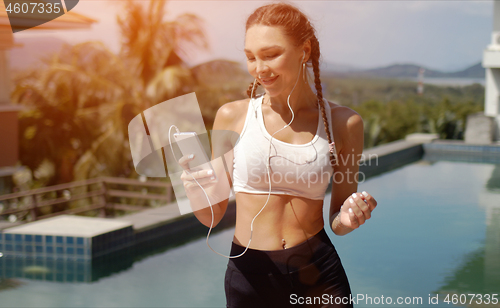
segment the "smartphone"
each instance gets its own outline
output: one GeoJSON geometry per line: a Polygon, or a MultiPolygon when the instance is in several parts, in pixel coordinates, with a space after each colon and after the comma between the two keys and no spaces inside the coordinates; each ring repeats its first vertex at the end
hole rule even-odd
{"type": "Polygon", "coordinates": [[[204,149],[198,136],[196,132],[183,132],[179,133],[174,133],[174,136],[176,143],[180,150],[183,156],[187,156],[194,153],[194,159],[188,162],[188,166],[192,171],[205,170],[213,170],[213,176],[216,177],[216,174],[204,149]]]}

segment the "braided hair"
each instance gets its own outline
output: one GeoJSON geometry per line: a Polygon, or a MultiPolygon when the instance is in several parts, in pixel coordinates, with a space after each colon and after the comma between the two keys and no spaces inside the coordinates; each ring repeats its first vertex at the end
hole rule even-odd
{"type": "MultiPolygon", "coordinates": [[[[307,62],[311,64],[313,69],[316,93],[327,137],[330,144],[332,143],[332,137],[330,133],[329,125],[326,114],[322,91],[320,76],[319,60],[321,55],[320,52],[319,42],[316,36],[314,27],[311,24],[308,19],[298,8],[286,3],[274,3],[257,8],[248,18],[246,24],[246,30],[255,25],[278,26],[284,31],[285,35],[291,39],[295,46],[300,46],[309,40],[311,41],[311,54],[307,62]]],[[[248,97],[253,97],[257,88],[260,84],[257,80],[249,84],[247,92],[248,97]]],[[[335,159],[334,154],[330,151],[330,163],[335,166],[335,159]]]]}

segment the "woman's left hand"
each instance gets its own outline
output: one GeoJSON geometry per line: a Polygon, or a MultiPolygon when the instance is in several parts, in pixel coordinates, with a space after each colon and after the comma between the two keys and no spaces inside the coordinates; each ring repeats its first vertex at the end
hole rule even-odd
{"type": "Polygon", "coordinates": [[[357,192],[348,197],[345,201],[342,207],[339,216],[341,214],[340,221],[343,225],[352,229],[356,229],[361,225],[365,223],[365,221],[371,218],[371,213],[377,205],[377,201],[370,194],[365,191],[361,193],[357,192]]]}

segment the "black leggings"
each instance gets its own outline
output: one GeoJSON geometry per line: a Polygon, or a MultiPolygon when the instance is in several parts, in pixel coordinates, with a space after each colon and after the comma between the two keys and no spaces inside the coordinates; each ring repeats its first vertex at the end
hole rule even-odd
{"type": "MultiPolygon", "coordinates": [[[[227,307],[353,307],[350,301],[351,293],[349,283],[340,259],[334,247],[324,229],[317,234],[301,244],[282,250],[265,251],[252,249],[248,249],[243,256],[229,260],[225,278],[225,287],[227,307]]],[[[244,251],[245,247],[232,243],[231,255],[238,255],[244,251]]]]}

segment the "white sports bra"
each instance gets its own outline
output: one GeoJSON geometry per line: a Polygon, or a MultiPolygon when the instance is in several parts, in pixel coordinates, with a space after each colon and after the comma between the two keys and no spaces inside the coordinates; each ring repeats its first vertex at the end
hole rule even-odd
{"type": "MultiPolygon", "coordinates": [[[[330,163],[329,146],[320,111],[316,133],[311,141],[305,144],[291,144],[273,138],[271,148],[269,161],[271,185],[271,194],[297,196],[317,200],[323,199],[333,173],[333,169],[330,163]]],[[[269,185],[266,165],[269,155],[269,144],[271,136],[265,127],[262,112],[263,95],[250,100],[245,122],[239,140],[234,149],[233,172],[233,186],[235,193],[241,192],[257,194],[269,194],[269,185]]],[[[325,99],[325,109],[330,129],[330,133],[333,141],[333,135],[331,121],[331,113],[329,104],[325,99]]]]}

